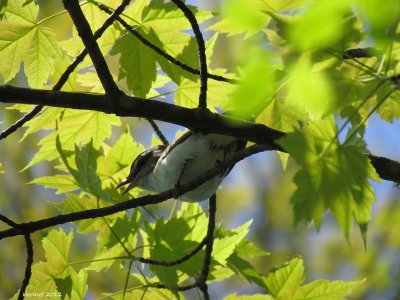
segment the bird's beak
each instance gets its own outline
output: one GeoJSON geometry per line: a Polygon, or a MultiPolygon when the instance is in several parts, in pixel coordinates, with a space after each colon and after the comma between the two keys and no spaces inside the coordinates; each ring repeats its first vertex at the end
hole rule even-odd
{"type": "Polygon", "coordinates": [[[128,177],[116,186],[116,190],[117,189],[127,184],[129,184],[128,187],[120,194],[122,195],[126,194],[129,191],[135,187],[136,187],[137,181],[137,177],[133,178],[131,181],[129,177],[128,177]]]}

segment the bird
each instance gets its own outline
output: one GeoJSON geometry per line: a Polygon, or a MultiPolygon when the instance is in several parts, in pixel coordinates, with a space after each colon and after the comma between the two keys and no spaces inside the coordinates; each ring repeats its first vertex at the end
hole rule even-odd
{"type": "Polygon", "coordinates": [[[117,185],[117,189],[127,184],[127,188],[122,193],[123,195],[135,187],[138,187],[147,191],[159,193],[169,189],[175,188],[178,199],[187,202],[198,202],[209,199],[216,191],[224,178],[229,174],[233,166],[225,170],[221,170],[220,174],[212,178],[193,190],[179,196],[179,186],[193,180],[206,171],[231,158],[236,152],[245,147],[247,141],[234,137],[218,134],[210,133],[206,134],[187,129],[183,134],[168,145],[160,145],[147,149],[136,157],[131,166],[129,175],[123,181],[117,185]]]}

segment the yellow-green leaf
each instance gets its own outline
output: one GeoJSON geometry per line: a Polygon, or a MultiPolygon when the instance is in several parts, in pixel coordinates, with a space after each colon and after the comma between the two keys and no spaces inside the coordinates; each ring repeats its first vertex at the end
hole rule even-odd
{"type": "Polygon", "coordinates": [[[7,7],[4,19],[0,21],[0,72],[3,76],[5,81],[10,81],[16,74],[19,70],[22,62],[24,63],[24,68],[28,81],[29,86],[35,88],[39,88],[44,85],[54,70],[54,62],[55,58],[61,55],[55,35],[51,29],[43,26],[36,21],[38,13],[38,6],[33,2],[24,6],[24,0],[10,1],[7,7]]]}
{"type": "Polygon", "coordinates": [[[375,198],[369,179],[380,180],[366,154],[366,151],[362,144],[358,145],[348,142],[340,144],[336,136],[337,129],[332,117],[322,121],[317,121],[305,126],[302,131],[297,129],[283,138],[279,142],[289,153],[301,167],[294,179],[297,189],[292,198],[296,222],[301,220],[314,221],[317,228],[321,225],[324,212],[329,209],[333,212],[341,227],[346,238],[348,238],[354,216],[362,232],[365,233],[366,227],[371,215],[371,205],[375,198]]]}

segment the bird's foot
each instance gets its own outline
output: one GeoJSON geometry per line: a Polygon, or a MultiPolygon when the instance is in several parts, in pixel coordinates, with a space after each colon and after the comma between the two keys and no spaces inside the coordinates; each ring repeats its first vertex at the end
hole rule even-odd
{"type": "Polygon", "coordinates": [[[224,168],[221,161],[220,160],[216,160],[215,165],[215,166],[218,170],[218,175],[219,177],[223,177],[225,175],[226,169],[227,168],[224,168]]]}
{"type": "Polygon", "coordinates": [[[173,194],[174,199],[178,199],[181,195],[181,191],[180,190],[181,186],[178,182],[176,185],[175,183],[173,194]]]}

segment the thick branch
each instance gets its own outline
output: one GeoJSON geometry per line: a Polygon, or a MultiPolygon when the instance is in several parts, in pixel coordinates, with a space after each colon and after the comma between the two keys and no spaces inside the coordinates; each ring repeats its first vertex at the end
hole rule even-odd
{"type": "Polygon", "coordinates": [[[252,141],[259,144],[269,145],[273,145],[275,150],[283,150],[274,142],[285,134],[281,132],[260,124],[256,124],[236,119],[226,116],[222,117],[218,114],[207,112],[199,114],[197,109],[190,109],[154,100],[150,100],[122,95],[119,98],[118,105],[113,104],[105,95],[100,95],[81,93],[41,90],[25,88],[18,88],[10,86],[0,86],[0,102],[9,103],[37,104],[41,105],[98,111],[115,114],[122,117],[134,117],[149,118],[179,125],[206,133],[212,132],[239,137],[252,141]]]}
{"type": "MultiPolygon", "coordinates": [[[[26,88],[20,88],[9,86],[0,86],[0,102],[9,103],[37,104],[58,107],[99,111],[107,113],[111,113],[122,116],[149,118],[179,125],[206,133],[216,133],[239,137],[256,143],[262,145],[267,145],[273,150],[285,151],[275,142],[280,138],[286,135],[284,132],[278,131],[261,124],[256,124],[208,112],[198,113],[197,109],[190,109],[154,100],[149,100],[123,95],[119,97],[118,105],[111,103],[105,95],[101,95],[43,90],[38,90],[26,88]]],[[[381,178],[389,181],[400,182],[400,163],[387,158],[370,155],[369,157],[381,178]]]]}

